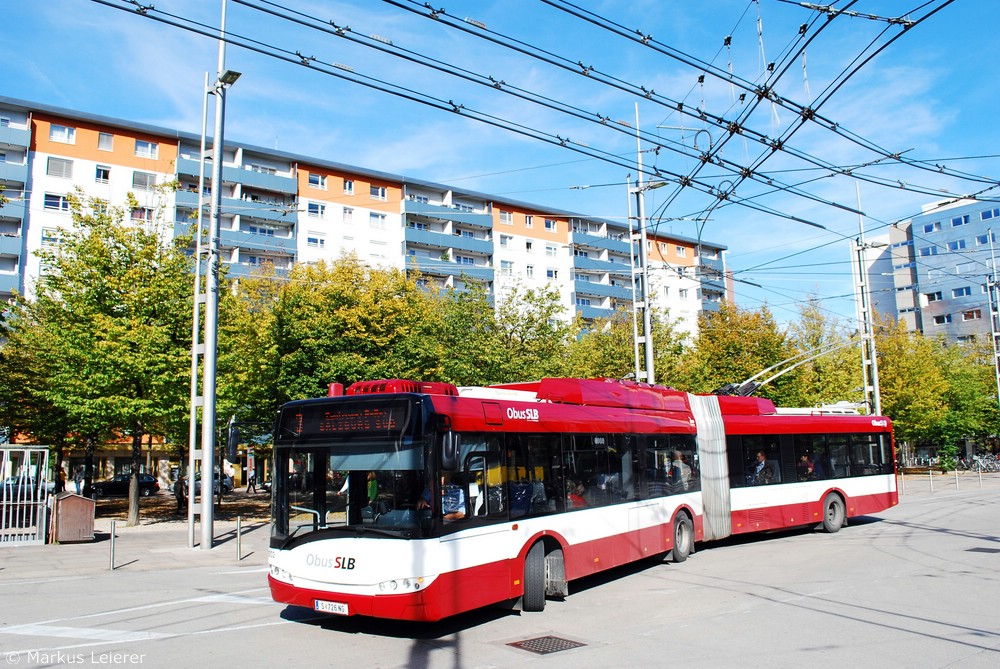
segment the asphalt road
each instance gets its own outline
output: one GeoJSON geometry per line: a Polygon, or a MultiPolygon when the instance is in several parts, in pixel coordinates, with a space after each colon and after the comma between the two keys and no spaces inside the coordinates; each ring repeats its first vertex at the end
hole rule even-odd
{"type": "Polygon", "coordinates": [[[703,545],[684,565],[645,563],[573,584],[569,599],[549,602],[543,614],[523,614],[493,608],[434,624],[405,624],[316,614],[271,603],[266,585],[266,524],[244,523],[238,556],[233,522],[217,522],[218,545],[210,550],[188,549],[184,525],[166,523],[118,530],[113,571],[107,537],[93,544],[0,549],[0,666],[122,666],[367,667],[466,668],[539,666],[552,667],[690,666],[725,667],[1000,667],[1000,530],[1000,475],[980,487],[965,477],[958,490],[942,476],[931,494],[928,481],[908,480],[900,506],[875,516],[858,519],[835,535],[802,530],[703,545]]]}

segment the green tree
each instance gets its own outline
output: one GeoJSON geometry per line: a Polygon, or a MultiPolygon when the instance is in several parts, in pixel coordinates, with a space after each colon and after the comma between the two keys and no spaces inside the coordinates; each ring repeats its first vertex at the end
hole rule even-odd
{"type": "MultiPolygon", "coordinates": [[[[733,304],[723,302],[718,312],[704,312],[699,318],[699,329],[693,353],[686,357],[682,371],[685,387],[693,392],[711,392],[728,384],[742,382],[768,367],[790,357],[793,353],[785,334],[780,331],[769,310],[765,307],[755,310],[743,309],[733,304]]],[[[773,400],[777,403],[787,405],[789,379],[785,376],[761,388],[756,394],[773,400]]]]}
{"type": "Polygon", "coordinates": [[[803,363],[788,373],[787,387],[792,396],[788,399],[793,405],[806,407],[861,399],[857,390],[862,384],[861,375],[860,342],[852,339],[836,318],[829,318],[817,298],[813,297],[801,306],[798,320],[789,324],[788,331],[789,342],[795,353],[802,353],[802,361],[816,354],[820,355],[814,359],[803,363]]]}
{"type": "Polygon", "coordinates": [[[561,303],[558,289],[552,286],[539,289],[516,286],[497,299],[494,316],[496,323],[494,343],[501,355],[497,365],[488,375],[489,383],[524,381],[561,374],[564,365],[563,353],[571,328],[562,318],[565,308],[561,303]]]}
{"type": "Polygon", "coordinates": [[[949,386],[937,358],[934,343],[919,333],[908,332],[903,322],[891,323],[876,322],[876,335],[882,412],[893,420],[894,429],[897,441],[914,442],[931,438],[934,430],[947,413],[946,396],[949,386]]]}
{"type": "Polygon", "coordinates": [[[110,207],[102,199],[85,199],[79,191],[70,197],[73,227],[64,231],[59,244],[38,251],[44,271],[36,284],[34,300],[19,299],[15,307],[15,329],[32,335],[35,351],[44,351],[49,359],[38,382],[35,398],[64,414],[73,432],[91,440],[113,434],[130,434],[133,457],[128,519],[130,526],[139,523],[138,474],[143,436],[164,433],[169,416],[186,413],[189,366],[191,291],[189,262],[182,249],[187,240],[163,241],[169,237],[161,222],[129,215],[143,210],[131,194],[125,207],[110,207]]]}

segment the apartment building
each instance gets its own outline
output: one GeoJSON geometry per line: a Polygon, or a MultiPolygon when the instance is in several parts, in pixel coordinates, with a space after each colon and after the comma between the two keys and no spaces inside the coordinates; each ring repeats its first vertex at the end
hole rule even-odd
{"type": "MultiPolygon", "coordinates": [[[[557,286],[569,319],[575,314],[594,320],[633,303],[633,257],[638,253],[632,221],[602,219],[313,157],[227,141],[223,154],[220,219],[221,258],[228,278],[242,278],[269,264],[282,276],[296,263],[333,260],[348,252],[373,265],[418,271],[424,283],[463,290],[467,281],[481,282],[495,299],[517,287],[557,286]]],[[[0,181],[9,200],[0,210],[0,299],[8,299],[15,290],[29,294],[42,269],[33,252],[46,244],[59,244],[60,232],[71,223],[67,194],[78,187],[88,194],[120,205],[131,191],[138,200],[132,219],[169,221],[175,234],[188,234],[211,187],[199,194],[200,135],[0,97],[0,181]],[[173,182],[177,188],[158,188],[173,182]]],[[[650,235],[647,245],[651,304],[679,320],[681,329],[695,333],[698,314],[733,296],[727,285],[723,245],[676,236],[650,235]]]]}
{"type": "Polygon", "coordinates": [[[942,336],[955,343],[991,334],[989,284],[993,277],[993,262],[997,233],[993,228],[1000,227],[1000,208],[993,203],[964,200],[948,200],[926,204],[919,215],[892,227],[877,251],[871,253],[868,272],[871,285],[883,287],[872,292],[872,304],[875,309],[904,323],[911,330],[920,331],[929,336],[942,336]],[[887,275],[891,277],[891,286],[883,286],[887,275]]]}

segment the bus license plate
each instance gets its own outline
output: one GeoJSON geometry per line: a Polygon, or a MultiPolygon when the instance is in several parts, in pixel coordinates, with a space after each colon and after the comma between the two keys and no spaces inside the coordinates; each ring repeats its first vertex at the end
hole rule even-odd
{"type": "Polygon", "coordinates": [[[348,606],[346,603],[318,600],[314,600],[314,607],[316,611],[331,613],[342,615],[349,615],[348,606]]]}

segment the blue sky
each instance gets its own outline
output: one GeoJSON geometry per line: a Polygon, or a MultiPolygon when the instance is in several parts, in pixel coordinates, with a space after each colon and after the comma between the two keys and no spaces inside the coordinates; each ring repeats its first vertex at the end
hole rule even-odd
{"type": "MultiPolygon", "coordinates": [[[[454,0],[434,4],[476,34],[485,26],[502,44],[518,43],[552,59],[594,69],[588,78],[381,1],[245,0],[248,4],[327,22],[370,44],[391,44],[496,81],[608,121],[595,124],[312,29],[228,0],[228,30],[268,51],[306,57],[311,68],[230,45],[225,65],[244,74],[228,96],[226,138],[622,221],[628,214],[627,175],[634,177],[636,103],[642,132],[667,147],[654,154],[652,141],[643,142],[643,161],[668,175],[693,176],[697,184],[680,190],[675,183],[647,193],[647,210],[658,229],[728,245],[728,266],[737,273],[737,303],[752,309],[766,302],[781,322],[795,318],[800,302],[811,294],[847,325],[854,320],[849,240],[858,234],[856,180],[815,166],[864,166],[854,173],[923,191],[859,182],[866,226],[871,232],[920,212],[922,203],[981,190],[984,183],[900,164],[843,137],[849,132],[881,150],[976,175],[998,177],[996,106],[1000,3],[957,0],[909,30],[884,20],[925,3],[876,0],[832,3],[858,14],[833,17],[783,0],[619,1],[454,0]],[[561,139],[587,153],[611,156],[610,162],[330,76],[316,68],[351,76],[364,75],[513,124],[561,139]],[[772,88],[785,104],[739,102],[740,89],[723,78],[728,71],[750,88],[764,81],[769,61],[780,74],[772,88]],[[660,52],[585,21],[551,5],[582,8],[660,46],[660,52]],[[716,118],[739,122],[744,132],[733,136],[696,116],[699,108],[716,118]],[[820,101],[821,123],[798,124],[798,110],[820,101]],[[655,92],[650,100],[603,83],[600,76],[655,92]],[[900,37],[865,64],[855,60],[870,44],[881,45],[902,32],[900,37]],[[709,165],[696,172],[697,155],[709,149],[727,166],[709,165]],[[786,150],[772,152],[754,138],[784,138],[786,150]],[[799,53],[801,25],[807,24],[805,58],[799,53]],[[740,179],[739,168],[752,166],[754,179],[740,179]],[[695,116],[678,112],[677,101],[695,116]]],[[[4,10],[4,95],[198,133],[204,72],[216,70],[216,41],[115,7],[136,7],[125,0],[53,0],[10,3],[4,10]]],[[[151,15],[218,29],[221,0],[147,0],[151,15]]],[[[418,9],[424,3],[396,2],[418,9]]]]}

